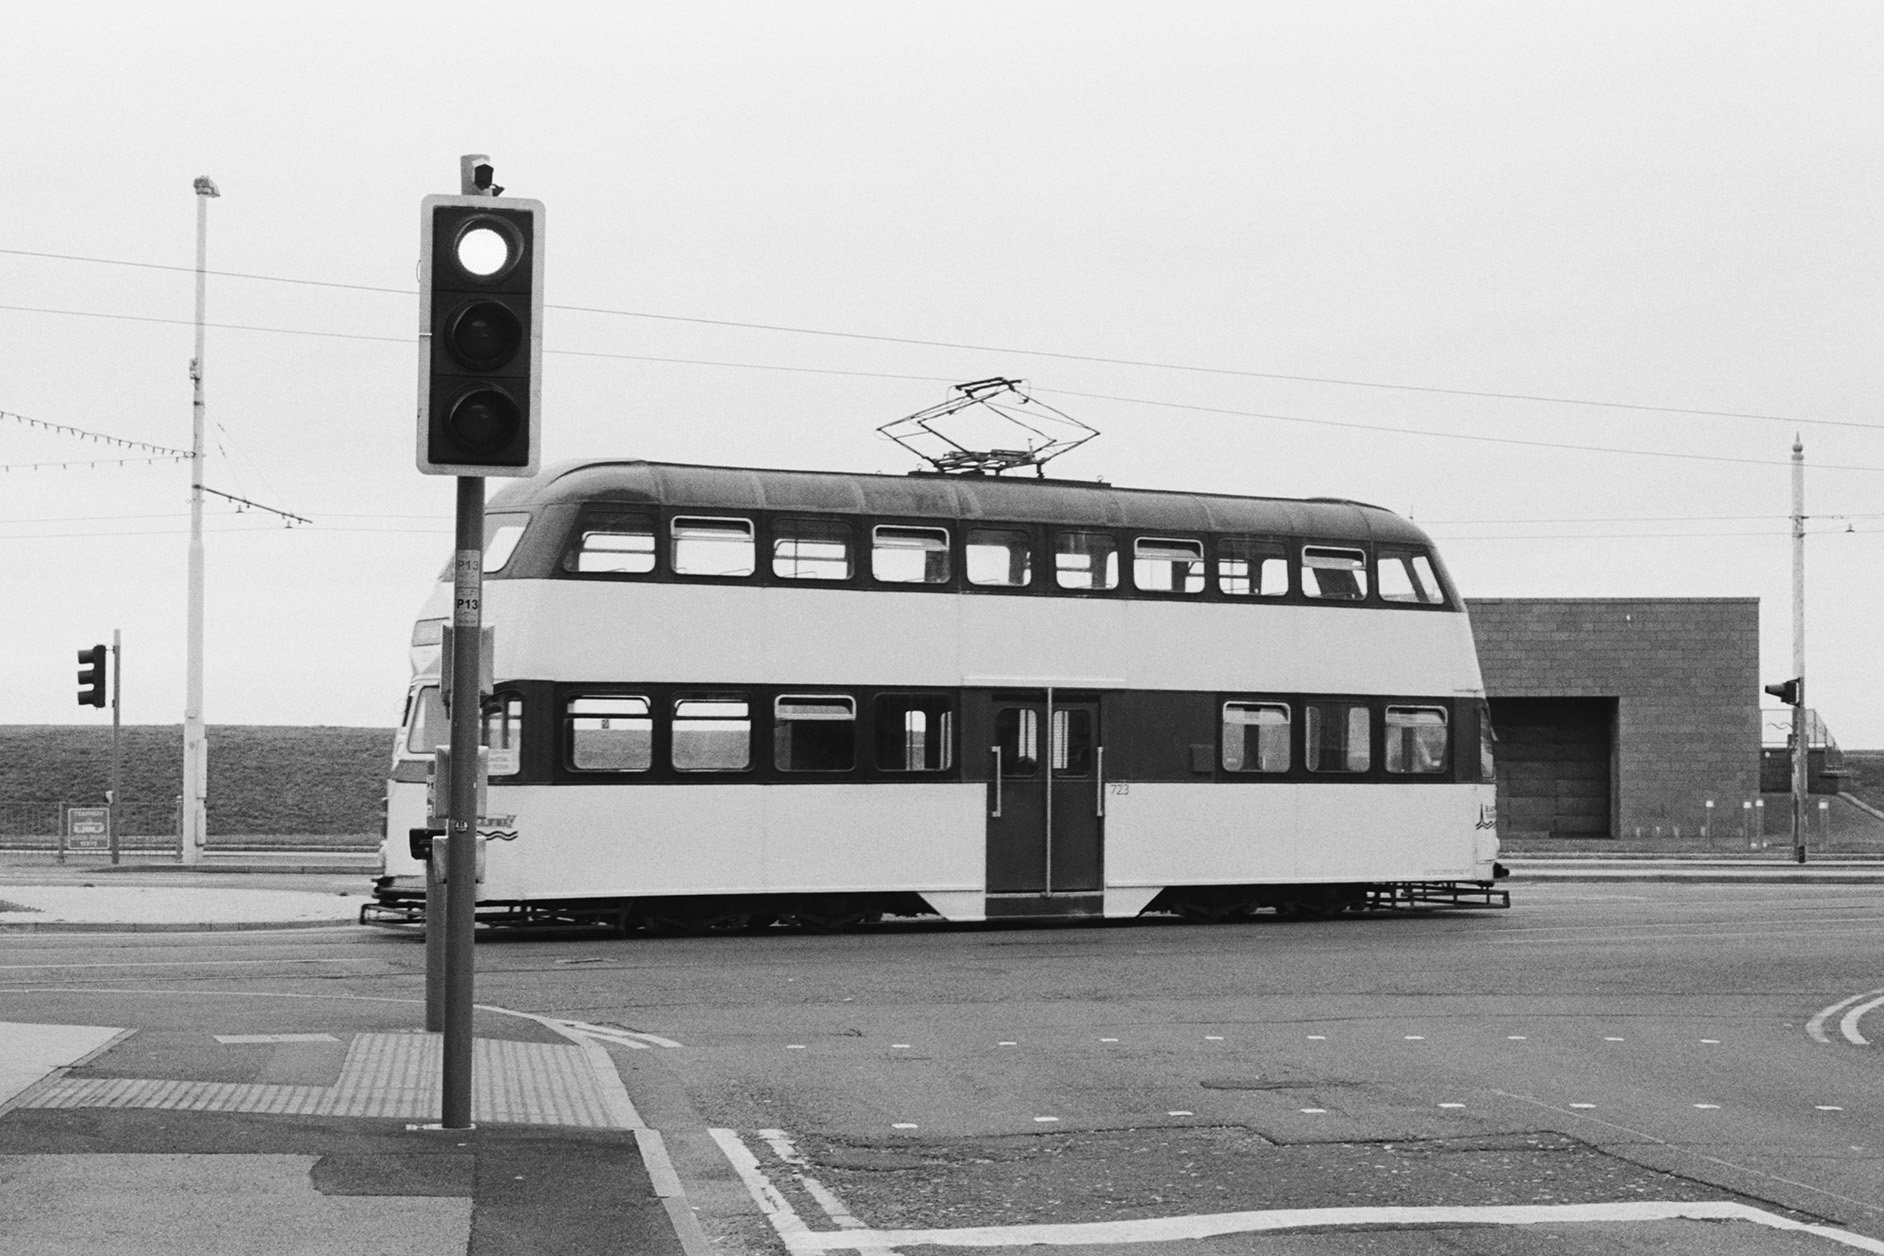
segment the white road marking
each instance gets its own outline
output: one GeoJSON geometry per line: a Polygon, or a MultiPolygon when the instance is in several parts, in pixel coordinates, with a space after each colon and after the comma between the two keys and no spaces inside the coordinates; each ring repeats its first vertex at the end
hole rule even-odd
{"type": "Polygon", "coordinates": [[[1037,1123],[1058,1123],[1060,1118],[1053,1116],[1037,1116],[1032,1119],[1037,1123]]]}
{"type": "Polygon", "coordinates": [[[1528,1040],[1527,1036],[1513,1035],[1506,1036],[1508,1041],[1524,1041],[1528,1040]]]}
{"type": "Polygon", "coordinates": [[[542,1022],[567,1036],[593,1039],[635,1049],[648,1049],[653,1047],[680,1048],[682,1044],[660,1036],[610,1025],[597,1025],[584,1022],[544,1017],[542,1022]]]}
{"type": "MultiPolygon", "coordinates": [[[[866,1230],[867,1226],[855,1217],[837,1195],[808,1173],[809,1161],[796,1147],[789,1135],[783,1129],[763,1129],[758,1132],[782,1162],[793,1166],[797,1170],[793,1175],[833,1224],[845,1231],[866,1230]]],[[[885,1244],[876,1249],[893,1256],[893,1249],[885,1244]]],[[[788,1237],[781,1231],[781,1238],[788,1237]]]]}
{"type": "Polygon", "coordinates": [[[1325,1035],[1308,1035],[1306,1040],[1313,1041],[1326,1041],[1327,1039],[1325,1035]]]}
{"type": "Polygon", "coordinates": [[[1303,1114],[1325,1114],[1328,1110],[1324,1108],[1303,1108],[1298,1110],[1303,1114]]]}
{"type": "Polygon", "coordinates": [[[1700,1043],[1704,1045],[1720,1045],[1721,1040],[1713,1039],[1701,1039],[1700,1043]]]}
{"type": "Polygon", "coordinates": [[[321,1042],[334,1043],[339,1041],[335,1036],[324,1033],[290,1033],[284,1034],[230,1035],[214,1035],[214,1040],[223,1045],[276,1044],[302,1042],[321,1042]]]}
{"type": "Polygon", "coordinates": [[[218,968],[228,966],[335,964],[342,963],[374,963],[378,961],[369,958],[344,956],[324,958],[232,959],[190,961],[125,961],[70,963],[24,963],[0,964],[0,970],[24,969],[43,970],[78,970],[112,968],[148,968],[163,967],[218,968]]]}
{"type": "Polygon", "coordinates": [[[931,1230],[845,1230],[784,1235],[788,1247],[795,1255],[842,1250],[884,1252],[899,1246],[1014,1247],[1030,1244],[1068,1246],[1195,1240],[1226,1234],[1272,1232],[1336,1226],[1526,1225],[1700,1220],[1749,1222],[1774,1229],[1810,1234],[1865,1252],[1884,1253],[1884,1242],[1833,1227],[1802,1222],[1743,1204],[1723,1201],[1667,1202],[1630,1201],[1581,1205],[1385,1207],[1357,1207],[1258,1211],[1085,1223],[1055,1223],[931,1230]]]}
{"type": "Polygon", "coordinates": [[[1884,1004],[1884,997],[1878,997],[1852,1008],[1840,1019],[1840,1032],[1849,1041],[1856,1045],[1869,1045],[1869,1041],[1858,1031],[1858,1022],[1864,1014],[1884,1004]]]}
{"type": "Polygon", "coordinates": [[[1621,1037],[1606,1037],[1604,1041],[1611,1042],[1622,1042],[1626,1040],[1621,1037]]]}
{"type": "Polygon", "coordinates": [[[1816,1105],[1816,1110],[1820,1111],[1833,1112],[1844,1111],[1843,1107],[1832,1105],[1816,1105]]]}
{"type": "MultiPolygon", "coordinates": [[[[1821,1043],[1830,1044],[1830,1039],[1825,1030],[1825,1025],[1831,1018],[1851,1005],[1876,996],[1884,996],[1884,989],[1877,989],[1851,996],[1821,1010],[1812,1016],[1805,1026],[1808,1036],[1821,1043]]],[[[1856,1032],[1856,1020],[1848,1015],[1846,1021],[1841,1023],[1841,1031],[1850,1041],[1856,1032]],[[1847,1031],[1846,1022],[1851,1026],[1847,1031]]],[[[1855,1038],[1855,1045],[1868,1045],[1868,1041],[1859,1036],[1855,1038]]],[[[1878,1003],[1871,1003],[1859,1012],[1875,1007],[1878,1003]]]]}
{"type": "Polygon", "coordinates": [[[920,1127],[915,1123],[894,1123],[891,1128],[898,1129],[916,1129],[920,1127]]]}
{"type": "Polygon", "coordinates": [[[891,1043],[892,1049],[911,1049],[911,1044],[905,1043],[891,1043]]]}
{"type": "Polygon", "coordinates": [[[1424,1036],[1418,1035],[1405,1035],[1404,1038],[1408,1041],[1423,1041],[1425,1040],[1424,1036]]]}
{"type": "Polygon", "coordinates": [[[733,1130],[714,1128],[707,1132],[716,1141],[758,1205],[790,1251],[795,1253],[810,1250],[802,1246],[802,1242],[811,1232],[790,1204],[762,1172],[756,1159],[733,1130]]]}
{"type": "Polygon", "coordinates": [[[1191,1110],[1172,1110],[1167,1112],[1167,1116],[1177,1117],[1182,1116],[1191,1116],[1196,1115],[1191,1110]]]}
{"type": "Polygon", "coordinates": [[[1103,1043],[1116,1043],[1120,1041],[1118,1038],[1100,1038],[1099,1041],[1103,1043]]]}
{"type": "Polygon", "coordinates": [[[1013,1046],[1018,1045],[1017,1042],[1005,1040],[997,1042],[997,1046],[1013,1046]]]}
{"type": "Polygon", "coordinates": [[[1463,1103],[1452,1102],[1438,1103],[1438,1107],[1442,1109],[1464,1109],[1467,1105],[1463,1103]]]}
{"type": "Polygon", "coordinates": [[[1692,1105],[1695,1109],[1705,1110],[1719,1110],[1722,1105],[1703,1103],[1696,1103],[1692,1105]]]}
{"type": "Polygon", "coordinates": [[[1224,1037],[1220,1035],[1205,1035],[1205,1041],[1223,1041],[1224,1037]]]}

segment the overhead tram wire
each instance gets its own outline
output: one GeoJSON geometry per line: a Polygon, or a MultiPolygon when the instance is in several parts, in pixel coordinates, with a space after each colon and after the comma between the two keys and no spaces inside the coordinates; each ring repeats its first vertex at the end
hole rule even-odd
{"type": "MultiPolygon", "coordinates": [[[[1565,451],[1758,466],[1790,466],[1787,460],[1744,458],[1683,452],[1618,448],[1409,428],[1229,408],[1054,388],[1040,388],[1041,392],[1071,397],[1253,419],[1392,434],[1565,451]]],[[[954,382],[948,377],[592,351],[545,349],[545,354],[655,363],[926,382],[954,382]]],[[[208,323],[218,329],[411,345],[414,338],[223,323],[208,323]]],[[[2,304],[0,309],[161,324],[194,325],[192,320],[2,304]]],[[[1815,470],[1884,472],[1884,466],[1815,463],[1815,470]]],[[[1768,419],[1777,417],[1715,411],[1681,410],[1683,414],[1768,419]]],[[[1642,409],[1618,403],[1576,402],[1580,404],[1625,409],[1642,409]]],[[[1831,425],[1883,430],[1875,425],[1822,421],[1831,425]]],[[[1797,420],[1809,424],[1821,421],[1797,420]]]]}
{"type": "MultiPolygon", "coordinates": [[[[887,335],[601,307],[548,303],[544,308],[599,315],[917,347],[1046,358],[1083,363],[1323,385],[1620,410],[1673,415],[1726,418],[1878,431],[1884,430],[1884,424],[1590,399],[1562,396],[1410,384],[1177,363],[887,335]]],[[[415,296],[417,290],[232,271],[207,271],[221,277],[407,296],[415,296]]],[[[194,272],[190,267],[0,247],[0,254],[160,270],[194,272]]],[[[928,378],[886,374],[884,378],[928,378]]],[[[0,306],[7,309],[27,309],[31,307],[0,306]]],[[[752,365],[744,364],[700,363],[707,365],[752,365]]],[[[811,370],[815,368],[759,368],[811,370]]]]}

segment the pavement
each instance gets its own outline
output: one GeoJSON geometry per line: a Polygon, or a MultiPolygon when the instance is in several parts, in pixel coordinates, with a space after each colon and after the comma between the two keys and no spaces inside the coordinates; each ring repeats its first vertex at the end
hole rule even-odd
{"type": "MultiPolygon", "coordinates": [[[[0,1004],[0,1255],[334,1256],[369,1250],[436,1256],[630,1252],[659,1256],[707,1256],[714,1250],[694,1216],[659,1133],[643,1124],[617,1065],[625,1052],[570,1022],[481,1008],[474,1023],[474,1129],[437,1129],[442,1038],[413,1029],[413,1007],[393,1001],[252,1001],[213,1025],[140,1014],[136,991],[120,991],[109,1024],[73,1025],[14,1019],[15,999],[0,1004]]],[[[357,923],[373,869],[365,862],[285,855],[225,857],[209,867],[0,853],[0,949],[32,945],[34,933],[316,929],[357,923]]],[[[1511,890],[1546,881],[1635,879],[1783,883],[1884,883],[1884,861],[1828,857],[1797,866],[1781,851],[1741,857],[1508,857],[1511,890]]]]}

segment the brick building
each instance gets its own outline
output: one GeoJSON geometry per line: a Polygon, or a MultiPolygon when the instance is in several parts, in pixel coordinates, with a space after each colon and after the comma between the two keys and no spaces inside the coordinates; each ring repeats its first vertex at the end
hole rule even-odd
{"type": "Polygon", "coordinates": [[[1739,830],[1743,804],[1759,797],[1760,740],[1758,598],[1472,599],[1468,604],[1495,728],[1501,835],[1510,840],[1670,837],[1711,824],[1716,835],[1739,830]]]}

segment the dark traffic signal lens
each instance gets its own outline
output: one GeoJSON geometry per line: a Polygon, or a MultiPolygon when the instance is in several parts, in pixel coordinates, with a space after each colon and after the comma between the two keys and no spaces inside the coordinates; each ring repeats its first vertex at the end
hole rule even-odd
{"type": "Polygon", "coordinates": [[[487,387],[470,391],[453,403],[446,425],[448,438],[456,447],[475,458],[485,458],[500,454],[517,438],[522,425],[522,414],[515,400],[499,390],[487,387]]]}
{"type": "Polygon", "coordinates": [[[467,304],[452,315],[445,335],[445,345],[451,356],[464,367],[480,371],[495,370],[510,361],[522,345],[525,330],[513,311],[498,302],[485,300],[467,304]]]}

